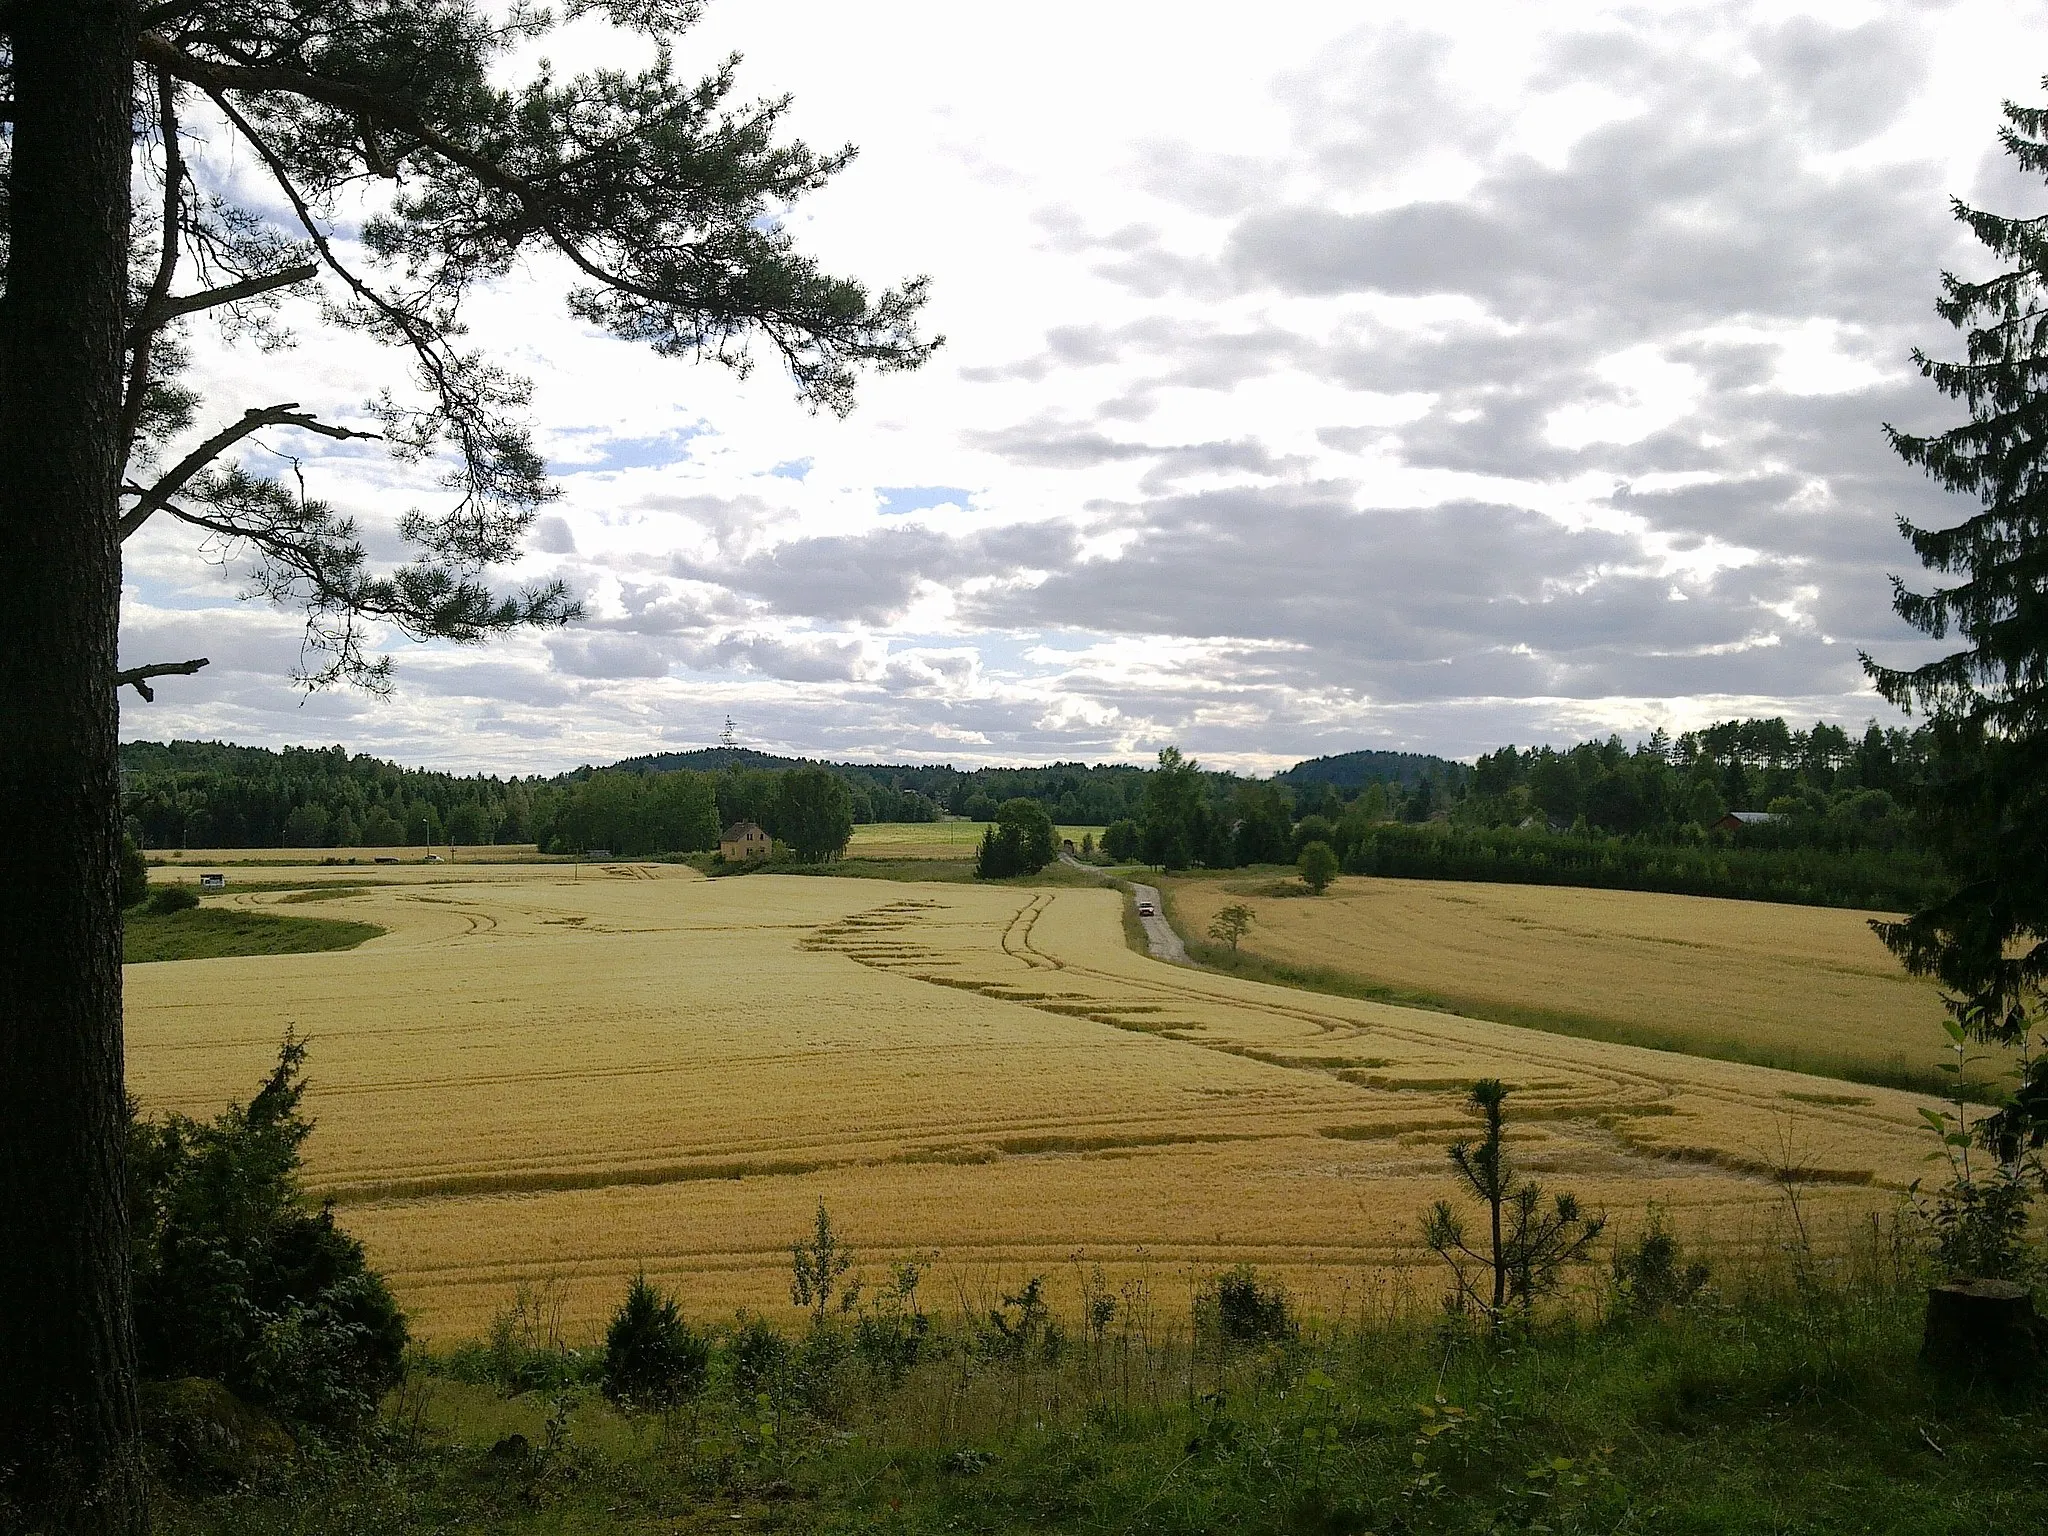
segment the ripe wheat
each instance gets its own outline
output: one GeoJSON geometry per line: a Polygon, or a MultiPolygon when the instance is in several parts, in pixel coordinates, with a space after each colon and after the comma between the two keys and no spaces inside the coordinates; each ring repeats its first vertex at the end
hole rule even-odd
{"type": "Polygon", "coordinates": [[[1163,1295],[1240,1258],[1264,1264],[1311,1296],[1331,1296],[1362,1273],[1425,1266],[1416,1213],[1446,1189],[1443,1144],[1468,1128],[1457,1102],[1473,1078],[1499,1075],[1518,1087],[1514,1128],[1527,1164],[1623,1217],[1657,1200],[1680,1229],[1763,1243],[1780,1176],[1796,1177],[1809,1218],[1883,1204],[1923,1169],[1913,1098],[1779,1073],[1271,987],[1153,962],[1124,948],[1115,893],[773,876],[707,881],[676,867],[616,866],[451,884],[371,888],[321,904],[323,914],[381,923],[389,933],[349,953],[157,964],[127,976],[130,1076],[146,1105],[207,1113],[260,1080],[287,1025],[311,1040],[309,1182],[366,1242],[426,1337],[478,1335],[520,1281],[556,1273],[568,1284],[572,1331],[591,1334],[637,1268],[676,1288],[700,1316],[743,1305],[787,1317],[788,1245],[823,1200],[868,1261],[928,1248],[963,1291],[1100,1262],[1113,1283],[1145,1270],[1163,1295]]]}

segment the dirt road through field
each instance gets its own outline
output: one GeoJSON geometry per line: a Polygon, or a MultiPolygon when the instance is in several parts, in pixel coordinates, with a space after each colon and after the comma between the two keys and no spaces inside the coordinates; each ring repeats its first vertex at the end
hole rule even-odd
{"type": "Polygon", "coordinates": [[[1149,951],[1154,958],[1182,964],[1191,963],[1183,941],[1166,919],[1159,891],[1150,885],[1133,883],[1133,892],[1140,909],[1140,921],[1147,935],[1149,951]],[[1154,915],[1146,916],[1142,912],[1149,906],[1154,915]]]}

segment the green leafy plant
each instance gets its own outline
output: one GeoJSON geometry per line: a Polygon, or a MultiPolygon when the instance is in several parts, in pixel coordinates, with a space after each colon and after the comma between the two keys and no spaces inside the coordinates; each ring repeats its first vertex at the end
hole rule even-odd
{"type": "Polygon", "coordinates": [[[199,897],[188,885],[163,885],[149,892],[146,903],[146,910],[153,914],[168,915],[193,909],[199,906],[199,897]]]}
{"type": "Polygon", "coordinates": [[[1660,1210],[1653,1205],[1643,1232],[1634,1243],[1618,1246],[1613,1259],[1611,1284],[1616,1313],[1629,1318],[1656,1317],[1696,1299],[1707,1286],[1711,1271],[1704,1261],[1686,1257],[1678,1240],[1670,1231],[1660,1210]]]}
{"type": "Polygon", "coordinates": [[[1920,1108],[1919,1113],[1938,1143],[1928,1158],[1945,1162],[1949,1176],[1938,1188],[1923,1192],[1921,1180],[1911,1185],[1916,1207],[1933,1235],[1936,1261],[1946,1278],[2024,1280],[2039,1267],[2027,1233],[2033,1204],[2042,1187],[2043,1173],[2034,1137],[2018,1133],[2013,1107],[1971,1122],[1966,1089],[1969,1068],[1983,1057],[1968,1050],[1970,1033],[1962,1021],[1953,1016],[1943,1022],[1950,1041],[1952,1059],[1939,1064],[1952,1089],[1947,1109],[1920,1108]]]}
{"type": "Polygon", "coordinates": [[[833,1297],[838,1295],[841,1311],[850,1311],[858,1302],[859,1284],[847,1284],[845,1278],[855,1262],[853,1255],[834,1228],[824,1202],[819,1202],[811,1236],[791,1244],[792,1279],[790,1293],[793,1305],[813,1310],[814,1322],[823,1324],[833,1297]]]}
{"type": "Polygon", "coordinates": [[[125,909],[141,905],[149,895],[147,859],[133,840],[124,833],[119,864],[120,905],[125,909]]]}
{"type": "Polygon", "coordinates": [[[734,1393],[742,1397],[748,1397],[776,1386],[787,1369],[790,1355],[788,1341],[764,1318],[752,1314],[742,1317],[726,1348],[734,1393]]]}
{"type": "Polygon", "coordinates": [[[893,1386],[900,1385],[921,1356],[931,1325],[918,1300],[919,1287],[934,1255],[920,1254],[891,1265],[888,1285],[880,1287],[854,1324],[854,1348],[873,1375],[893,1386]]]}
{"type": "Polygon", "coordinates": [[[1537,1298],[1555,1287],[1566,1265],[1582,1260],[1605,1227],[1605,1216],[1588,1215],[1571,1193],[1558,1193],[1546,1200],[1542,1185],[1519,1174],[1507,1150],[1504,1133],[1504,1104],[1510,1090],[1497,1079],[1474,1083],[1467,1105],[1483,1119],[1483,1133],[1477,1143],[1460,1140],[1449,1149],[1449,1159],[1463,1187],[1485,1205],[1489,1224],[1481,1248],[1473,1248],[1462,1218],[1448,1200],[1439,1200],[1422,1221],[1425,1241],[1451,1268],[1455,1281],[1450,1303],[1456,1308],[1476,1307],[1497,1331],[1514,1308],[1527,1318],[1537,1298]]]}

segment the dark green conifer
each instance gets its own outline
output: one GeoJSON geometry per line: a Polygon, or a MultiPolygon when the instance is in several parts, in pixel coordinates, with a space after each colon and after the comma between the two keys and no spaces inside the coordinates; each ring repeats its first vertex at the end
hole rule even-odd
{"type": "MultiPolygon", "coordinates": [[[[1915,350],[1914,362],[1943,394],[1967,406],[1967,422],[1925,437],[1885,428],[1895,450],[1950,491],[1976,498],[1978,509],[1952,527],[1928,528],[1901,518],[1900,529],[1925,567],[1953,581],[1919,593],[1894,577],[1894,609],[1933,639],[1960,639],[1960,649],[1915,668],[1896,670],[1862,658],[1883,697],[1931,719],[1933,747],[1914,796],[1924,831],[1956,883],[1950,896],[1877,931],[1910,970],[1942,983],[1958,1021],[1977,1039],[2010,1043],[2024,1039],[2048,975],[2048,478],[2048,218],[2005,217],[1955,202],[1955,215],[2004,266],[1997,275],[1975,283],[1944,272],[1937,312],[1966,338],[1962,361],[1942,361],[1915,350]]],[[[2048,110],[2007,103],[2001,141],[2021,168],[2048,177],[2048,110]]]]}

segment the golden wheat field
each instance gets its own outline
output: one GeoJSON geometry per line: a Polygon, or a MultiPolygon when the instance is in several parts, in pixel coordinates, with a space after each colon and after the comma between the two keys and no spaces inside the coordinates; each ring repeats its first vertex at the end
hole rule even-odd
{"type": "MultiPolygon", "coordinates": [[[[1241,981],[1146,959],[1125,948],[1115,892],[771,876],[709,881],[676,866],[481,871],[475,884],[394,885],[334,895],[320,912],[383,924],[389,932],[350,952],[150,964],[126,973],[130,1076],[145,1105],[207,1113],[256,1084],[288,1025],[311,1040],[309,1177],[390,1276],[422,1335],[441,1340],[480,1333],[522,1280],[564,1279],[573,1329],[588,1336],[640,1266],[705,1316],[743,1305],[785,1316],[787,1249],[821,1200],[869,1261],[929,1248],[964,1292],[1095,1261],[1119,1284],[1144,1276],[1168,1298],[1218,1266],[1250,1258],[1324,1303],[1370,1276],[1422,1272],[1417,1213],[1447,1189],[1443,1145],[1465,1129],[1461,1092],[1482,1074],[1512,1082],[1515,1138],[1532,1168],[1630,1223],[1655,1200],[1680,1228],[1744,1244],[1770,1241],[1782,1202],[1774,1171],[1797,1169],[1807,1220],[1824,1223],[1895,1202],[1926,1150],[1908,1095],[1241,981]]],[[[220,899],[264,908],[305,893],[252,893],[220,899]]]]}
{"type": "Polygon", "coordinates": [[[1908,976],[1869,928],[1869,912],[1610,890],[1345,877],[1320,898],[1272,895],[1274,880],[1196,879],[1169,883],[1169,898],[1184,933],[1202,935],[1222,905],[1241,901],[1256,914],[1244,951],[1289,965],[1325,967],[1359,979],[1434,997],[1461,1011],[1703,1052],[1849,1075],[1883,1074],[1886,1081],[1935,1062],[1944,1044],[1938,993],[1931,983],[1908,976]]]}
{"type": "MultiPolygon", "coordinates": [[[[856,825],[846,852],[846,857],[898,860],[971,860],[976,856],[982,835],[989,824],[966,821],[944,821],[928,823],[881,823],[856,825]]],[[[1063,826],[1056,828],[1057,835],[1079,845],[1084,835],[1102,836],[1103,827],[1063,826]]]]}

